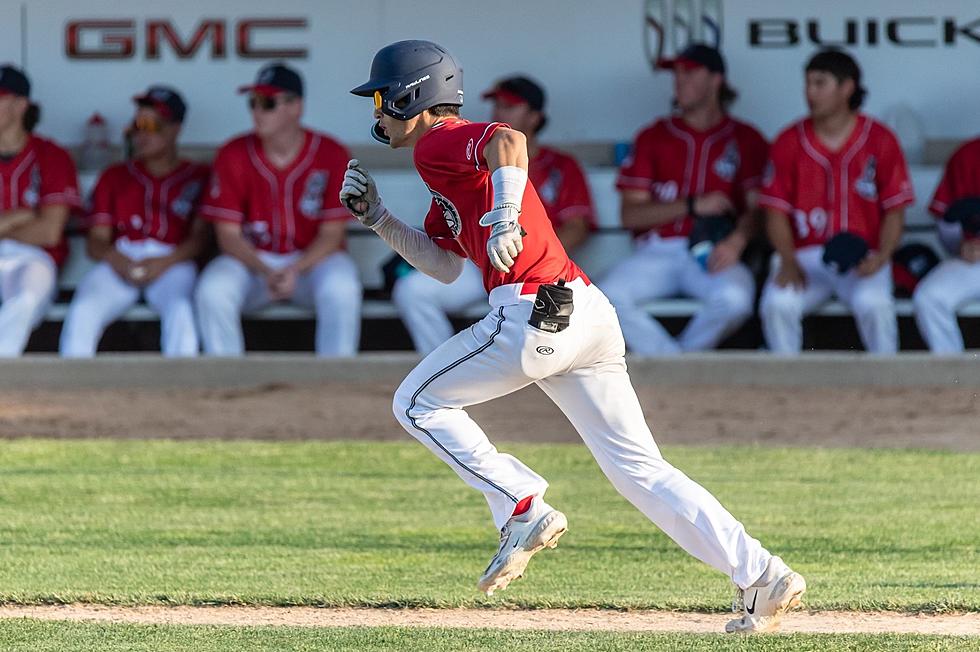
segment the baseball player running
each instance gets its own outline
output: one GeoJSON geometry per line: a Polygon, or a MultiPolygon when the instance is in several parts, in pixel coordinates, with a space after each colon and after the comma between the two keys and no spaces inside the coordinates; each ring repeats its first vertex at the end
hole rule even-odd
{"type": "Polygon", "coordinates": [[[241,312],[257,310],[273,301],[290,301],[316,310],[315,352],[320,356],[351,356],[356,353],[359,341],[362,289],[355,264],[345,249],[346,226],[351,217],[337,199],[349,154],[345,147],[327,135],[302,127],[304,87],[298,71],[279,63],[261,68],[254,84],[238,89],[247,94],[255,131],[233,139],[220,148],[214,163],[210,187],[200,212],[213,223],[221,253],[202,273],[195,298],[204,350],[209,355],[236,356],[244,353],[241,312]]]}
{"type": "Polygon", "coordinates": [[[901,239],[905,209],[914,199],[905,161],[897,139],[885,126],[858,111],[866,92],[861,85],[861,72],[855,60],[843,51],[828,48],[812,57],[805,68],[806,96],[811,116],[787,127],[774,142],[759,205],[767,210],[767,232],[776,251],[760,304],[763,331],[770,350],[782,354],[798,353],[802,347],[802,317],[816,310],[834,294],[853,312],[865,348],[874,353],[895,353],[898,344],[890,259],[901,239]]]}
{"type": "Polygon", "coordinates": [[[169,357],[198,355],[199,345],[191,297],[198,272],[194,261],[207,242],[207,226],[194,218],[201,195],[207,184],[209,168],[179,158],[177,142],[186,111],[186,103],[174,89],[156,85],[134,98],[137,108],[130,130],[134,152],[133,160],[109,167],[101,176],[91,198],[86,252],[98,262],[77,286],[61,333],[60,352],[65,357],[93,357],[103,332],[143,295],[148,305],[161,316],[161,353],[169,357]]]}
{"type": "Polygon", "coordinates": [[[477,585],[489,595],[521,576],[531,557],[545,547],[554,547],[567,528],[566,516],[544,501],[548,482],[513,456],[500,453],[463,409],[536,383],[570,419],[615,487],[685,550],[729,576],[744,594],[745,611],[728,625],[727,631],[760,632],[775,627],[782,613],[797,604],[806,587],[803,578],[765,550],[712,495],[664,460],[649,431],[626,370],[623,341],[613,307],[566,254],[553,229],[534,185],[528,182],[526,136],[502,123],[471,123],[457,117],[463,96],[461,68],[445,49],[428,41],[399,41],[380,50],[374,58],[369,81],[352,90],[353,94],[374,98],[376,122],[371,134],[394,148],[413,148],[415,165],[433,198],[422,232],[406,225],[387,210],[369,173],[356,159],[349,163],[340,197],[362,223],[373,230],[415,267],[445,283],[456,279],[466,257],[478,266],[489,294],[490,314],[472,327],[450,338],[430,354],[406,377],[394,396],[393,411],[403,427],[452,468],[467,484],[485,494],[501,543],[477,585]]]}
{"type": "Polygon", "coordinates": [[[42,320],[56,293],[58,269],[65,261],[68,251],[64,231],[71,210],[80,206],[76,169],[68,153],[52,141],[36,136],[32,132],[41,115],[38,106],[30,101],[31,84],[22,70],[9,65],[0,66],[0,357],[18,356],[24,351],[31,332],[42,320]]]}
{"type": "Polygon", "coordinates": [[[751,272],[739,259],[757,228],[756,196],[767,154],[767,143],[755,128],[726,114],[735,94],[725,80],[725,62],[716,48],[694,43],[673,60],[660,63],[673,69],[676,115],[659,120],[638,134],[631,156],[623,163],[616,185],[621,194],[621,218],[623,226],[633,231],[637,243],[635,253],[610,270],[600,284],[617,310],[628,347],[640,355],[663,355],[714,348],[752,314],[756,288],[751,272]],[[698,298],[703,303],[677,339],[673,337],[641,307],[644,301],[678,295],[698,298]]]}
{"type": "Polygon", "coordinates": [[[980,137],[963,144],[950,159],[930,205],[930,210],[937,218],[937,227],[941,242],[954,257],[942,262],[919,283],[913,296],[917,325],[931,351],[938,354],[952,354],[964,352],[964,340],[957,321],[956,310],[968,301],[980,298],[980,137]]]}
{"type": "MultiPolygon", "coordinates": [[[[493,102],[493,120],[507,124],[526,135],[529,159],[528,176],[537,191],[559,239],[566,251],[571,251],[581,244],[596,227],[595,214],[584,173],[575,158],[556,149],[539,144],[537,136],[546,124],[544,91],[537,83],[525,77],[513,77],[502,80],[482,95],[493,102]]],[[[451,336],[454,331],[446,313],[460,310],[487,298],[480,271],[475,265],[465,264],[459,278],[448,286],[421,272],[415,271],[400,278],[394,286],[392,297],[419,353],[426,355],[451,336]]]]}

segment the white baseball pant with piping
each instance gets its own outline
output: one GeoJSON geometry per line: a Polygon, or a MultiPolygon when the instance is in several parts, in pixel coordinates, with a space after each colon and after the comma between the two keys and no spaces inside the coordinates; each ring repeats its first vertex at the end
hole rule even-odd
{"type": "Polygon", "coordinates": [[[54,261],[43,248],[4,238],[0,243],[0,357],[16,357],[23,353],[31,333],[42,321],[56,294],[58,270],[54,261]]]}
{"type": "Polygon", "coordinates": [[[964,304],[972,300],[980,299],[980,262],[974,264],[958,258],[944,261],[931,271],[916,287],[913,297],[915,317],[920,332],[932,352],[938,354],[956,354],[964,351],[964,340],[957,321],[957,310],[964,304]]]}

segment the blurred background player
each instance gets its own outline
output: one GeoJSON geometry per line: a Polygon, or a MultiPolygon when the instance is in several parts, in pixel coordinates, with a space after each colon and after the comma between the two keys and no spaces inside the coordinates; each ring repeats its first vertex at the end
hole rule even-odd
{"type": "Polygon", "coordinates": [[[964,340],[957,321],[956,310],[970,300],[980,298],[980,137],[962,145],[949,160],[929,208],[936,217],[940,240],[953,257],[940,263],[918,285],[913,296],[916,321],[921,334],[932,352],[940,354],[954,354],[964,351],[964,340]]]}
{"type": "Polygon", "coordinates": [[[858,111],[867,92],[861,85],[861,72],[855,60],[845,52],[829,48],[814,55],[805,68],[805,87],[810,116],[787,127],[773,143],[760,203],[767,211],[767,232],[776,251],[760,305],[764,335],[770,351],[783,354],[798,353],[802,347],[802,317],[814,311],[834,295],[847,305],[854,316],[862,341],[868,351],[884,354],[897,352],[898,340],[890,260],[902,237],[905,207],[913,203],[913,192],[903,154],[895,136],[883,125],[858,111]]]}
{"type": "Polygon", "coordinates": [[[621,218],[623,226],[633,231],[637,244],[634,254],[610,270],[600,284],[618,312],[627,346],[639,355],[660,355],[714,348],[752,314],[756,288],[751,272],[739,259],[757,228],[756,199],[767,154],[767,143],[755,128],[726,114],[736,95],[725,80],[725,65],[719,50],[697,43],[684,50],[676,59],[660,63],[673,70],[676,115],[656,121],[638,134],[630,157],[624,162],[615,185],[621,194],[621,218]],[[692,296],[703,303],[676,340],[641,307],[645,301],[672,296],[692,296]],[[698,256],[693,244],[709,247],[711,254],[698,256]]]}
{"type": "MultiPolygon", "coordinates": [[[[571,251],[584,242],[596,227],[595,213],[585,176],[578,162],[567,154],[539,143],[538,136],[546,123],[544,90],[537,83],[524,77],[512,77],[499,82],[482,96],[494,102],[492,121],[504,123],[526,135],[529,160],[528,178],[536,189],[559,239],[566,251],[571,251]]],[[[466,263],[458,279],[448,286],[417,270],[399,278],[394,287],[392,297],[419,353],[426,355],[452,336],[453,330],[447,314],[487,299],[479,269],[474,264],[466,263]]]]}
{"type": "Polygon", "coordinates": [[[80,206],[76,169],[68,153],[52,141],[36,136],[32,132],[40,117],[40,108],[30,101],[30,83],[24,72],[10,65],[0,66],[0,204],[0,356],[8,357],[20,355],[25,348],[31,332],[42,320],[56,293],[58,269],[68,256],[64,230],[71,210],[80,206]]]}
{"type": "Polygon", "coordinates": [[[304,128],[301,123],[304,107],[302,77],[293,69],[281,64],[270,64],[260,70],[254,84],[239,89],[247,94],[255,131],[235,138],[221,147],[215,158],[210,187],[201,210],[202,215],[214,224],[220,254],[201,274],[195,298],[204,350],[209,355],[238,356],[245,352],[240,314],[260,308],[273,301],[290,301],[316,310],[315,352],[320,356],[353,356],[359,343],[362,290],[355,264],[345,249],[346,228],[351,216],[337,199],[349,155],[346,148],[328,135],[304,128]]]}
{"type": "Polygon", "coordinates": [[[119,317],[143,295],[147,304],[161,316],[161,351],[166,356],[196,356],[200,350],[193,307],[193,291],[198,272],[194,259],[200,255],[208,240],[208,226],[196,218],[199,202],[207,186],[209,167],[179,158],[177,142],[186,113],[186,103],[174,89],[155,85],[133,99],[138,107],[129,129],[133,150],[133,160],[109,167],[100,177],[91,196],[86,250],[90,258],[98,262],[80,282],[74,294],[61,334],[60,351],[64,357],[93,357],[105,328],[119,317]]]}

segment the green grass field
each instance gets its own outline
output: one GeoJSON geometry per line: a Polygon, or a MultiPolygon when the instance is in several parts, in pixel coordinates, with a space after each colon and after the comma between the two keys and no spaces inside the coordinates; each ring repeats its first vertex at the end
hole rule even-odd
{"type": "Polygon", "coordinates": [[[817,635],[767,636],[750,638],[719,635],[521,632],[504,631],[391,628],[359,628],[313,629],[282,627],[145,626],[39,622],[35,621],[0,621],[0,639],[4,652],[85,652],[115,650],[130,652],[328,652],[332,651],[389,652],[448,650],[455,652],[484,652],[488,650],[505,650],[512,652],[640,652],[648,651],[726,652],[976,652],[977,640],[968,638],[885,635],[817,635]]]}
{"type": "MultiPolygon", "coordinates": [[[[496,606],[649,608],[720,611],[728,608],[733,590],[727,579],[687,556],[614,492],[582,445],[504,445],[550,479],[549,501],[567,512],[571,527],[558,549],[537,556],[524,579],[489,600],[475,591],[475,582],[497,544],[483,499],[417,443],[82,441],[13,440],[0,448],[0,601],[9,603],[218,604],[408,606],[496,606]]],[[[805,574],[811,587],[805,604],[815,609],[980,610],[980,509],[980,455],[914,451],[670,447],[666,457],[715,493],[763,542],[805,574]]],[[[290,649],[390,649],[351,643],[359,632],[228,630],[208,650],[245,649],[219,640],[250,641],[248,649],[273,649],[274,636],[290,636],[290,649]]],[[[72,625],[63,629],[63,645],[40,649],[95,649],[70,645],[90,635],[134,639],[162,636],[190,642],[202,629],[72,625]]],[[[596,635],[605,647],[589,644],[586,635],[568,634],[560,649],[677,649],[664,637],[646,637],[652,647],[636,647],[629,635],[596,635]]],[[[905,648],[908,638],[851,637],[858,649],[961,649],[959,639],[914,639],[935,647],[905,648]]],[[[0,622],[0,641],[58,629],[54,624],[0,622]]],[[[475,634],[432,630],[431,636],[460,651],[475,634]]],[[[710,638],[689,637],[685,649],[744,649],[710,638]]],[[[837,649],[816,635],[789,649],[837,649]]],[[[418,631],[392,630],[385,635],[415,637],[418,631]]],[[[516,642],[508,650],[542,649],[516,642]]],[[[513,634],[487,632],[481,636],[505,638],[513,634]]]]}

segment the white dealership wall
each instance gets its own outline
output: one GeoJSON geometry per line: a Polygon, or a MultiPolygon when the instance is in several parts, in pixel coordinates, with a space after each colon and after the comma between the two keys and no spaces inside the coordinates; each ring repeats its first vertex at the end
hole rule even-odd
{"type": "MultiPolygon", "coordinates": [[[[671,75],[652,72],[644,54],[644,0],[589,2],[582,0],[418,0],[359,0],[355,2],[331,0],[209,0],[169,2],[86,0],[0,0],[0,58],[26,66],[44,113],[40,130],[70,144],[81,141],[85,119],[96,110],[107,116],[115,141],[131,114],[130,96],[150,83],[164,82],[181,89],[190,106],[184,141],[212,145],[249,126],[248,113],[235,87],[251,80],[262,62],[237,57],[234,45],[236,21],[247,17],[306,18],[308,28],[258,31],[256,45],[306,47],[310,56],[291,62],[305,74],[308,90],[307,123],[331,132],[351,144],[368,144],[371,104],[346,92],[366,78],[374,51],[401,38],[426,38],[445,44],[464,64],[467,95],[464,116],[484,120],[489,110],[478,94],[500,76],[523,71],[541,79],[549,92],[550,123],[546,139],[555,142],[627,142],[641,125],[669,109],[671,75]],[[125,60],[78,60],[66,56],[66,24],[77,19],[132,19],[136,27],[136,56],[125,60]],[[179,60],[166,45],[160,60],[146,60],[142,27],[147,19],[169,19],[185,40],[203,19],[226,19],[227,58],[213,61],[207,43],[191,59],[179,60]]],[[[950,45],[942,43],[942,20],[949,16],[963,26],[980,17],[980,4],[974,0],[872,0],[813,2],[798,0],[722,0],[722,48],[728,59],[731,80],[742,96],[734,110],[770,135],[804,111],[800,68],[816,47],[806,37],[797,47],[751,48],[748,37],[750,21],[767,18],[816,19],[825,38],[841,38],[847,17],[862,21],[859,33],[864,38],[868,18],[882,23],[878,45],[863,43],[851,48],[863,66],[870,91],[867,109],[875,114],[904,102],[922,117],[929,138],[964,138],[980,131],[980,43],[963,36],[950,45]],[[883,23],[890,17],[922,17],[901,27],[901,38],[937,42],[903,47],[888,42],[883,23]]]]}

